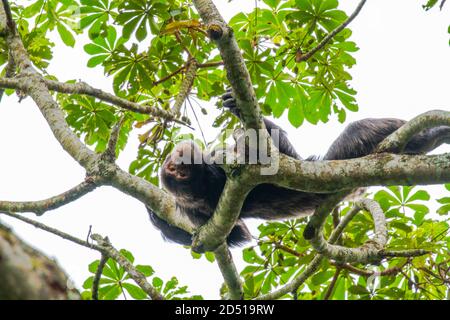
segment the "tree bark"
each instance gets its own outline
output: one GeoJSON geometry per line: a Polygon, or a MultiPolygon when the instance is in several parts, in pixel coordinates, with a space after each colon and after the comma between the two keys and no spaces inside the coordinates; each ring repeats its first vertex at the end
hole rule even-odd
{"type": "Polygon", "coordinates": [[[0,300],[53,300],[80,299],[80,294],[71,282],[66,274],[56,262],[24,242],[14,234],[12,230],[0,223],[0,300]]]}

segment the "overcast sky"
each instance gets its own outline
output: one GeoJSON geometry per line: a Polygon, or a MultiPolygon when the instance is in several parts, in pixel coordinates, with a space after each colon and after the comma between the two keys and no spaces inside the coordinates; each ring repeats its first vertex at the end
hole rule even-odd
{"type": "MultiPolygon", "coordinates": [[[[435,9],[431,12],[424,12],[420,5],[427,1],[398,0],[394,1],[378,0],[368,2],[351,26],[353,33],[352,39],[361,49],[356,53],[357,65],[350,71],[354,78],[352,85],[358,92],[357,98],[360,108],[358,113],[349,114],[346,124],[341,124],[333,117],[329,123],[315,126],[306,124],[298,129],[292,128],[284,117],[275,121],[287,129],[290,139],[301,155],[324,154],[327,148],[348,122],[368,117],[393,117],[409,119],[420,113],[433,109],[450,110],[450,56],[448,26],[450,22],[449,5],[442,13],[435,9]]],[[[178,245],[165,243],[149,222],[144,205],[112,188],[103,187],[77,201],[37,219],[42,222],[84,239],[91,224],[94,232],[109,236],[115,247],[128,249],[135,255],[137,264],[151,264],[158,276],[166,280],[176,275],[182,285],[188,285],[192,294],[201,294],[207,298],[218,298],[220,285],[223,281],[216,265],[204,260],[192,260],[189,251],[178,245]]],[[[62,150],[36,107],[29,98],[19,104],[16,96],[4,98],[0,106],[0,200],[39,200],[58,194],[80,183],[84,177],[84,170],[62,150]]],[[[0,220],[9,224],[23,239],[56,259],[79,287],[89,275],[87,267],[90,262],[99,258],[99,254],[0,215],[0,220]]],[[[111,92],[111,80],[104,77],[102,69],[90,69],[85,66],[90,56],[84,55],[81,42],[73,49],[65,47],[58,41],[49,71],[61,80],[80,79],[111,92]]],[[[226,20],[240,10],[251,11],[254,0],[224,1],[215,0],[226,20]]],[[[119,163],[125,170],[137,154],[138,139],[133,135],[126,150],[120,156],[119,163]]],[[[211,125],[211,116],[202,120],[207,139],[216,136],[211,125]]],[[[341,0],[341,8],[350,13],[359,1],[341,0]]],[[[240,271],[242,266],[240,250],[232,250],[240,271]]],[[[443,187],[430,187],[434,195],[442,193],[443,187]]],[[[448,152],[450,147],[440,147],[439,152],[448,152]]],[[[255,223],[250,223],[255,236],[255,223]]],[[[209,110],[214,107],[210,104],[204,104],[209,110]]]]}

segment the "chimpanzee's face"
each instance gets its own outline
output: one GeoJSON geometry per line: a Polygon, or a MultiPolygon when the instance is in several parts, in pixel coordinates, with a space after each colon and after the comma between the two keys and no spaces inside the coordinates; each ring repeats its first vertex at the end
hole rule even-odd
{"type": "Polygon", "coordinates": [[[176,195],[191,194],[197,190],[199,190],[198,185],[202,182],[204,168],[203,155],[201,151],[195,143],[191,141],[184,141],[176,145],[170,156],[168,155],[161,169],[161,177],[164,187],[170,192],[176,195]]]}

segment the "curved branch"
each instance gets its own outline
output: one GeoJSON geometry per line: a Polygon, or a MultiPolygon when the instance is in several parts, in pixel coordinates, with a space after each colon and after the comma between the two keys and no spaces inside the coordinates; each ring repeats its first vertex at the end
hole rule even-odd
{"type": "MultiPolygon", "coordinates": [[[[356,204],[357,210],[364,209],[370,212],[373,218],[375,227],[375,234],[373,238],[358,248],[349,248],[328,243],[323,236],[323,229],[320,228],[313,238],[309,240],[313,247],[315,249],[321,254],[340,263],[371,263],[380,262],[381,258],[379,252],[383,250],[387,242],[387,231],[385,217],[381,208],[376,201],[368,199],[363,199],[356,204]]],[[[342,226],[337,230],[342,233],[342,226]]]]}
{"type": "Polygon", "coordinates": [[[331,41],[334,37],[348,26],[356,17],[360,12],[362,8],[366,2],[366,0],[362,0],[358,5],[354,12],[349,16],[347,20],[331,32],[315,47],[308,52],[302,55],[298,58],[297,57],[296,62],[300,62],[308,60],[310,58],[316,53],[320,50],[324,48],[327,43],[331,41]]]}
{"type": "Polygon", "coordinates": [[[403,152],[407,144],[413,137],[415,135],[426,129],[434,128],[440,126],[449,126],[447,135],[442,137],[443,141],[450,143],[450,136],[448,132],[450,132],[450,111],[434,110],[422,114],[414,118],[405,124],[385,139],[377,148],[376,152],[380,153],[382,152],[399,153],[403,152]]]}
{"type": "Polygon", "coordinates": [[[97,188],[99,182],[101,182],[101,178],[95,177],[89,177],[83,182],[71,189],[65,192],[53,197],[44,200],[36,201],[17,202],[5,201],[0,201],[0,212],[32,212],[38,215],[43,215],[45,212],[56,209],[65,205],[78,199],[97,188]]]}
{"type": "MultiPolygon", "coordinates": [[[[311,276],[317,271],[321,264],[322,260],[324,256],[320,254],[317,254],[304,270],[304,271],[295,278],[290,282],[277,290],[272,292],[255,298],[255,300],[271,300],[280,298],[285,295],[292,292],[297,291],[300,286],[311,276]]],[[[345,228],[353,218],[359,211],[359,209],[353,208],[343,217],[339,224],[337,228],[335,228],[331,234],[329,239],[329,243],[334,244],[338,240],[342,233],[345,228]]],[[[332,204],[334,203],[335,199],[329,203],[332,204]]]]}

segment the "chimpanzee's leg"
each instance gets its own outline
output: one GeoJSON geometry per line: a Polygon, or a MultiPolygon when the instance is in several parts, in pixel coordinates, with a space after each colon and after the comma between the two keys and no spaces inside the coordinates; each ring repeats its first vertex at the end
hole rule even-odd
{"type": "MultiPolygon", "coordinates": [[[[182,245],[189,246],[192,244],[192,236],[187,232],[175,226],[171,225],[167,222],[156,215],[151,209],[147,207],[147,210],[149,214],[150,220],[155,227],[159,229],[164,240],[174,242],[182,245]]],[[[231,247],[240,245],[249,241],[251,241],[252,237],[249,231],[246,226],[242,220],[238,220],[235,226],[230,233],[227,239],[227,242],[231,247]]],[[[200,224],[204,224],[206,221],[200,224]]]]}
{"type": "MultiPolygon", "coordinates": [[[[333,143],[324,157],[324,160],[331,160],[348,159],[361,157],[372,153],[379,143],[403,125],[405,122],[404,120],[388,118],[378,119],[372,119],[370,118],[357,121],[350,124],[346,128],[333,143]]],[[[411,154],[417,154],[426,153],[436,148],[443,143],[450,143],[450,127],[444,126],[425,130],[414,136],[408,143],[405,149],[404,153],[411,154]]]]}

